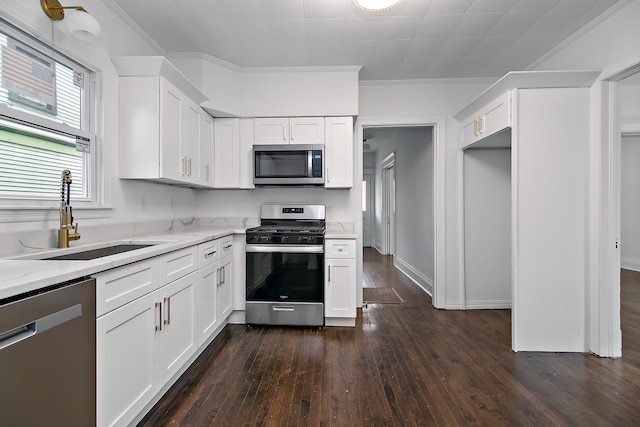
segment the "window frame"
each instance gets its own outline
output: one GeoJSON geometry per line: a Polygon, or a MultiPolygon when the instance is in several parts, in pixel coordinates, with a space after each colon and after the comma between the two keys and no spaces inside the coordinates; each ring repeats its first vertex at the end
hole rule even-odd
{"type": "MultiPolygon", "coordinates": [[[[86,198],[71,200],[77,218],[102,218],[107,216],[103,211],[112,209],[105,205],[104,177],[100,167],[102,160],[102,150],[98,141],[100,103],[100,93],[102,73],[54,48],[48,43],[34,37],[0,17],[0,30],[21,43],[55,61],[70,67],[76,66],[86,71],[82,107],[80,129],[5,105],[0,105],[0,120],[30,127],[37,133],[39,128],[49,129],[58,134],[74,138],[78,136],[89,140],[89,153],[84,158],[84,172],[83,194],[89,194],[86,198]],[[46,52],[53,52],[53,56],[46,52]]],[[[0,195],[0,223],[58,220],[59,197],[26,196],[5,195],[0,195]]]]}

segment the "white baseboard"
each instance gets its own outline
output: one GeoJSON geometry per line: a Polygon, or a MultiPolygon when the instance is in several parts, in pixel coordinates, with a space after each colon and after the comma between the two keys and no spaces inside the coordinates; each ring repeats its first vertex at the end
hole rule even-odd
{"type": "Polygon", "coordinates": [[[478,301],[466,301],[466,310],[475,309],[510,309],[512,306],[512,300],[480,300],[478,301]]]}
{"type": "Polygon", "coordinates": [[[640,271],[640,261],[639,259],[627,258],[621,258],[621,268],[627,269],[635,271],[640,271]]]}
{"type": "Polygon", "coordinates": [[[430,296],[433,297],[433,280],[429,278],[401,259],[397,255],[394,258],[394,266],[415,283],[430,296]]]}

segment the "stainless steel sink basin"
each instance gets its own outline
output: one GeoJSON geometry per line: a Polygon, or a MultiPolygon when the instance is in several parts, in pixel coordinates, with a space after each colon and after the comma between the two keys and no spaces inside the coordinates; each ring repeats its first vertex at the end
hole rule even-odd
{"type": "Polygon", "coordinates": [[[122,244],[101,248],[88,250],[79,252],[56,256],[41,259],[45,260],[90,260],[116,254],[153,246],[153,244],[122,244]]]}

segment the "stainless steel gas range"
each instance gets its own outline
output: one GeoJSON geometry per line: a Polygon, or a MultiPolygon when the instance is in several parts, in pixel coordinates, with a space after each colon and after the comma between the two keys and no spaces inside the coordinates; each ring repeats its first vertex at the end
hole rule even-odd
{"type": "Polygon", "coordinates": [[[246,230],[246,324],[305,326],[322,326],[324,322],[324,253],[325,205],[262,205],[260,216],[262,225],[246,230]]]}

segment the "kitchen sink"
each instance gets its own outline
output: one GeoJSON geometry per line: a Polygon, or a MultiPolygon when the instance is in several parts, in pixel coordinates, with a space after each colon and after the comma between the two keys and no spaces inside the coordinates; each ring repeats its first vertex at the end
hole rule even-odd
{"type": "Polygon", "coordinates": [[[127,252],[152,246],[154,244],[117,244],[117,245],[101,248],[94,249],[51,257],[41,258],[44,260],[91,260],[120,253],[127,252]]]}

